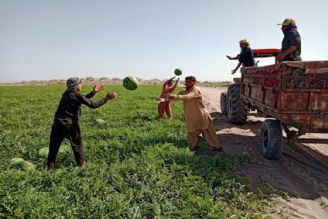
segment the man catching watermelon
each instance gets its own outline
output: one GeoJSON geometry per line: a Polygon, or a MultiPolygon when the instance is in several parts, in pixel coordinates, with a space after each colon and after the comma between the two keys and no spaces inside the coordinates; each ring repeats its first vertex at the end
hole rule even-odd
{"type": "Polygon", "coordinates": [[[55,161],[61,144],[64,138],[66,138],[70,141],[76,162],[78,166],[83,166],[85,162],[85,158],[83,149],[81,133],[78,121],[81,113],[81,105],[83,104],[89,107],[94,109],[104,105],[107,101],[115,98],[117,94],[114,92],[108,92],[105,97],[97,102],[92,102],[90,99],[97,93],[103,89],[103,85],[95,85],[92,91],[86,95],[81,94],[82,84],[80,79],[76,77],[74,78],[69,78],[66,83],[67,87],[66,91],[63,94],[56,112],[54,118],[54,120],[50,137],[48,160],[47,165],[49,171],[55,168],[55,161]]]}
{"type": "Polygon", "coordinates": [[[200,88],[195,85],[197,79],[193,76],[189,76],[185,78],[185,82],[186,88],[177,95],[169,94],[165,96],[171,100],[182,100],[183,102],[184,112],[186,124],[188,132],[187,134],[188,150],[193,151],[197,144],[197,137],[201,134],[207,144],[214,148],[214,150],[219,152],[223,152],[223,148],[221,146],[218,138],[216,134],[214,125],[208,112],[204,105],[202,98],[202,94],[200,88]]]}

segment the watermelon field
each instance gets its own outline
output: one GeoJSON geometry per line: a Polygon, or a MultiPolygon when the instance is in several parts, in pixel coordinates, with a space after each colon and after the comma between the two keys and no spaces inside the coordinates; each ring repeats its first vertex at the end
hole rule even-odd
{"type": "MultiPolygon", "coordinates": [[[[247,156],[220,155],[215,153],[202,153],[202,148],[206,147],[204,142],[199,142],[199,150],[193,153],[186,150],[186,131],[181,102],[174,102],[174,116],[173,120],[157,119],[157,106],[154,102],[155,97],[160,94],[161,86],[155,85],[144,85],[133,91],[126,90],[121,85],[106,85],[104,89],[94,97],[94,101],[103,97],[107,91],[114,91],[118,94],[117,98],[98,109],[93,110],[83,106],[80,122],[84,143],[87,164],[81,168],[75,166],[74,157],[67,140],[65,140],[57,157],[56,170],[51,172],[46,171],[46,156],[39,151],[48,146],[52,120],[62,93],[65,89],[64,85],[53,85],[49,86],[0,86],[0,218],[262,218],[273,208],[268,203],[268,194],[261,191],[262,185],[255,185],[248,180],[235,174],[242,165],[248,162],[247,156]],[[35,168],[25,170],[12,165],[10,159],[21,158],[34,164],[35,168]]],[[[92,86],[84,86],[83,94],[91,90],[92,86]]]]}

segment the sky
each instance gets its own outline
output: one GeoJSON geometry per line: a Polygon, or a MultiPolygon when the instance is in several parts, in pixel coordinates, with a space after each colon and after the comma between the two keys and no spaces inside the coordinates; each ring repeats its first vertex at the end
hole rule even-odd
{"type": "MultiPolygon", "coordinates": [[[[278,24],[286,18],[293,18],[296,22],[302,41],[302,60],[328,60],[328,0],[276,0],[272,1],[258,0],[71,0],[0,0],[0,83],[6,83],[36,80],[65,79],[73,76],[82,77],[95,77],[122,78],[131,75],[144,79],[166,79],[172,77],[175,68],[180,68],[183,72],[182,77],[193,75],[200,81],[229,81],[240,74],[231,75],[231,71],[239,63],[235,60],[228,60],[225,55],[235,56],[240,53],[239,40],[246,38],[250,43],[251,48],[280,48],[283,35],[278,24]]],[[[274,58],[260,59],[259,65],[274,64],[274,58]]]]}

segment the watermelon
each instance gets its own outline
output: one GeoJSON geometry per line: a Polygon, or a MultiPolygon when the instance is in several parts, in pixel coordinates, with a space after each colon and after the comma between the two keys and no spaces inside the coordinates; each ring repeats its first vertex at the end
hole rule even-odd
{"type": "Polygon", "coordinates": [[[9,165],[16,165],[24,161],[24,159],[20,158],[12,158],[9,163],[11,164],[9,165]]]}
{"type": "MultiPolygon", "coordinates": [[[[38,150],[38,157],[41,158],[46,158],[48,157],[49,149],[48,147],[44,147],[38,150]]],[[[63,144],[60,148],[58,152],[60,154],[65,153],[70,150],[70,149],[69,145],[63,144]]]]}
{"type": "Polygon", "coordinates": [[[22,164],[21,169],[27,171],[34,170],[35,169],[35,165],[31,162],[25,160],[25,161],[22,162],[22,164]]]}
{"type": "Polygon", "coordinates": [[[106,121],[100,118],[99,118],[95,120],[97,124],[105,124],[106,122],[106,121]]]}
{"type": "Polygon", "coordinates": [[[177,67],[174,71],[174,73],[177,77],[178,76],[182,75],[182,71],[178,68],[177,67]]]}
{"type": "Polygon", "coordinates": [[[123,85],[126,89],[130,90],[134,90],[137,89],[139,83],[136,77],[132,76],[127,76],[129,77],[125,77],[123,80],[123,85]]]}
{"type": "Polygon", "coordinates": [[[12,158],[9,163],[10,163],[11,168],[19,169],[29,171],[29,170],[33,170],[35,169],[35,165],[32,163],[21,158],[12,158]]]}
{"type": "Polygon", "coordinates": [[[47,147],[45,147],[38,150],[38,156],[43,158],[47,158],[48,156],[49,148],[47,147]]]}

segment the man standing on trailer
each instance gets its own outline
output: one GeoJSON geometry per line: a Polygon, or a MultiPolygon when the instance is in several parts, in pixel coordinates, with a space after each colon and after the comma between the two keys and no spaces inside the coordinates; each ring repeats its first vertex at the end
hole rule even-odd
{"type": "Polygon", "coordinates": [[[231,57],[227,55],[225,56],[230,60],[239,60],[239,62],[236,67],[236,68],[231,71],[231,74],[234,74],[238,70],[241,65],[244,67],[250,67],[255,65],[255,62],[253,53],[249,43],[246,38],[242,40],[240,40],[239,43],[241,49],[241,53],[235,57],[231,57]]]}
{"type": "Polygon", "coordinates": [[[284,35],[284,37],[282,43],[281,52],[276,56],[276,60],[277,62],[288,61],[302,61],[301,56],[301,39],[300,35],[297,30],[296,22],[292,19],[291,18],[287,18],[281,24],[277,24],[282,26],[281,29],[284,35]]]}

